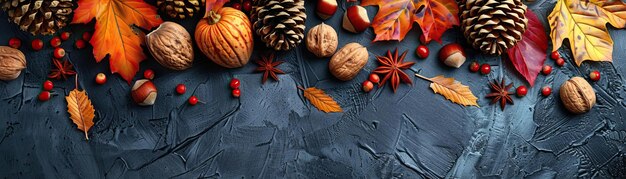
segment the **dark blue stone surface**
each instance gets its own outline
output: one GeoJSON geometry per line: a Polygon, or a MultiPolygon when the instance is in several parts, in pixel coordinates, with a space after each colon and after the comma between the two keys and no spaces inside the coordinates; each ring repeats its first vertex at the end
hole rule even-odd
{"type": "MultiPolygon", "coordinates": [[[[117,75],[109,75],[108,59],[96,64],[90,48],[78,51],[71,45],[84,31],[93,31],[93,24],[70,26],[62,30],[73,32],[72,40],[62,43],[78,72],[81,87],[86,89],[97,111],[95,125],[89,132],[90,140],[85,142],[84,136],[69,119],[64,97],[74,88],[74,80],[55,81],[52,100],[40,103],[36,98],[49,71],[52,50],[47,43],[51,37],[38,36],[46,42],[45,50],[34,52],[28,45],[35,38],[7,21],[0,21],[0,45],[6,45],[10,37],[23,38],[22,50],[27,55],[28,67],[18,79],[8,82],[0,81],[0,177],[5,178],[445,178],[626,178],[626,125],[624,121],[626,110],[624,82],[626,70],[626,31],[610,28],[614,42],[614,62],[586,63],[576,68],[567,47],[560,49],[566,60],[565,67],[555,68],[549,76],[539,75],[536,84],[524,98],[514,98],[515,103],[502,111],[483,96],[489,92],[488,81],[502,77],[518,86],[525,83],[507,60],[500,57],[481,55],[468,48],[470,59],[492,65],[493,73],[486,76],[468,72],[467,64],[456,70],[440,65],[435,54],[442,45],[435,42],[428,45],[432,53],[428,59],[419,60],[414,53],[420,31],[416,26],[402,42],[371,42],[374,36],[372,28],[361,34],[353,34],[341,29],[341,15],[348,5],[344,0],[339,0],[340,7],[336,15],[324,22],[338,30],[340,46],[355,41],[367,47],[370,53],[370,59],[363,71],[352,81],[340,82],[328,73],[328,59],[315,58],[303,45],[293,51],[277,53],[278,59],[287,61],[279,67],[288,73],[279,76],[280,80],[261,84],[262,74],[253,72],[256,65],[251,63],[240,69],[224,69],[214,64],[197,51],[194,67],[182,72],[168,70],[160,66],[150,57],[141,64],[141,70],[151,68],[157,73],[154,82],[159,90],[156,105],[143,108],[134,104],[130,97],[130,86],[117,75]],[[481,107],[461,107],[432,92],[427,81],[414,77],[412,86],[401,84],[395,95],[387,85],[366,94],[361,91],[361,83],[376,66],[375,56],[397,47],[400,51],[409,50],[407,61],[417,62],[409,74],[416,72],[426,76],[446,75],[470,86],[481,107]],[[578,115],[567,113],[558,97],[558,87],[572,76],[584,76],[594,69],[601,71],[603,80],[591,84],[597,93],[597,104],[589,113],[578,115]],[[338,101],[345,112],[327,114],[319,111],[306,100],[296,86],[321,88],[338,101]],[[234,77],[241,79],[242,96],[238,99],[230,97],[229,80],[234,77]],[[93,79],[98,72],[108,73],[107,85],[96,85],[93,79]],[[176,95],[174,89],[178,83],[187,84],[188,92],[183,95],[176,95]],[[187,105],[186,100],[193,94],[205,103],[194,106],[187,105]],[[539,89],[544,86],[551,86],[555,92],[548,97],[542,97],[539,89]]],[[[554,1],[538,1],[529,5],[547,25],[546,17],[554,5],[554,1]]],[[[314,12],[314,1],[306,1],[308,29],[321,22],[314,12]]],[[[460,42],[469,47],[456,28],[444,34],[443,43],[460,42]]],[[[193,34],[197,18],[177,22],[183,25],[193,34]]],[[[262,45],[258,40],[253,60],[257,59],[262,45]]],[[[366,7],[372,19],[378,8],[366,7]]],[[[1,13],[0,19],[7,19],[6,13],[1,13]]],[[[553,60],[546,63],[555,66],[553,60]]]]}

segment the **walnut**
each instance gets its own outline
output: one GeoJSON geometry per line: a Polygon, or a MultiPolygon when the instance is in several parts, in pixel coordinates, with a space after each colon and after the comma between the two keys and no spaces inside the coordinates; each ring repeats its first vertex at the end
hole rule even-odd
{"type": "Polygon", "coordinates": [[[0,46],[0,80],[8,81],[16,79],[20,75],[22,70],[26,67],[26,62],[25,55],[19,50],[6,46],[0,46]]]}
{"type": "Polygon", "coordinates": [[[192,66],[194,55],[191,36],[186,30],[185,28],[180,25],[173,22],[164,22],[154,31],[146,35],[146,43],[148,49],[157,62],[163,66],[173,70],[184,70],[192,66]]]}
{"type": "Polygon", "coordinates": [[[369,54],[366,48],[357,43],[349,43],[340,49],[337,53],[333,55],[329,63],[329,68],[331,73],[337,78],[341,80],[346,81],[353,79],[365,65],[368,60],[369,54]]]}
{"type": "Polygon", "coordinates": [[[337,48],[338,44],[338,37],[336,31],[330,26],[323,23],[311,28],[307,35],[306,43],[307,49],[318,57],[328,57],[332,56],[335,52],[337,48]]]}
{"type": "Polygon", "coordinates": [[[569,111],[577,114],[581,114],[587,112],[595,105],[596,101],[596,96],[594,91],[590,84],[582,77],[573,77],[567,81],[562,84],[560,90],[560,97],[562,101],[565,106],[569,111]]]}

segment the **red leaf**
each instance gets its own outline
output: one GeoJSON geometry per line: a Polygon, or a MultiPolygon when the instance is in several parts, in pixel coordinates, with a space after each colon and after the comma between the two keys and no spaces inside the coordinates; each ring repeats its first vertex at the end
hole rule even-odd
{"type": "Polygon", "coordinates": [[[458,16],[458,6],[455,1],[437,0],[423,0],[416,4],[418,8],[423,5],[424,9],[416,14],[418,18],[417,21],[425,37],[425,43],[427,43],[434,39],[440,43],[441,43],[441,37],[445,31],[451,28],[460,24],[458,16]]]}
{"type": "Polygon", "coordinates": [[[508,56],[518,72],[529,82],[530,86],[534,85],[535,80],[539,73],[546,59],[546,53],[548,46],[548,38],[545,32],[544,26],[534,13],[530,9],[526,11],[526,16],[528,19],[528,29],[524,32],[522,40],[517,43],[514,47],[507,50],[508,56]]]}
{"type": "Polygon", "coordinates": [[[222,8],[225,3],[229,2],[229,0],[207,0],[205,6],[206,9],[205,14],[205,18],[207,17],[209,12],[212,11],[218,12],[217,11],[217,10],[222,8]]]}

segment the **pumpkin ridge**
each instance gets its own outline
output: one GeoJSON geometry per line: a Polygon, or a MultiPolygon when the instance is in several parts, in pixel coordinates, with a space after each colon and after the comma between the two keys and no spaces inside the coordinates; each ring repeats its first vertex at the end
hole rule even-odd
{"type": "MultiPolygon", "coordinates": [[[[225,31],[219,34],[226,40],[226,45],[227,43],[232,50],[233,48],[233,51],[235,55],[237,58],[237,62],[241,65],[243,64],[241,55],[239,51],[235,50],[236,49],[234,45],[231,43],[235,42],[237,42],[232,39],[234,38],[231,32],[232,31],[225,31]],[[229,35],[230,37],[230,38],[226,36],[229,35]]],[[[236,27],[229,23],[230,19],[229,21],[224,21],[224,23],[218,23],[218,26],[221,26],[222,28],[229,29],[229,28],[233,29],[237,29],[236,27]],[[228,27],[228,25],[232,26],[233,27],[228,27]]]]}

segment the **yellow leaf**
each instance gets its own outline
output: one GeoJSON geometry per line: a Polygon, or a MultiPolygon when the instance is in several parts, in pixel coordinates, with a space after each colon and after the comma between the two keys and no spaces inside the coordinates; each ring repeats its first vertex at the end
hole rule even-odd
{"type": "Polygon", "coordinates": [[[416,76],[431,82],[430,87],[434,92],[442,95],[452,102],[466,106],[478,106],[477,101],[478,98],[472,93],[469,87],[464,85],[457,81],[453,78],[446,78],[442,75],[437,76],[433,78],[427,78],[416,73],[416,76]]]}
{"type": "Polygon", "coordinates": [[[322,90],[318,89],[314,87],[309,87],[311,88],[304,89],[304,97],[308,99],[311,103],[314,106],[320,110],[327,113],[332,112],[342,112],[342,108],[339,105],[333,98],[329,96],[322,90]]]}
{"type": "Polygon", "coordinates": [[[88,141],[88,136],[87,132],[94,124],[93,119],[95,116],[94,112],[95,112],[94,108],[85,91],[81,91],[77,89],[73,89],[70,93],[66,98],[68,110],[68,112],[70,115],[70,119],[76,124],[78,129],[84,131],[85,137],[88,141]]]}
{"type": "Polygon", "coordinates": [[[580,66],[582,62],[586,60],[597,61],[607,61],[612,62],[613,42],[607,30],[606,24],[608,23],[617,28],[624,28],[626,25],[626,4],[619,0],[592,0],[588,1],[574,0],[559,0],[548,18],[550,24],[551,30],[550,34],[555,50],[562,46],[563,40],[568,39],[577,65],[580,66]]]}

